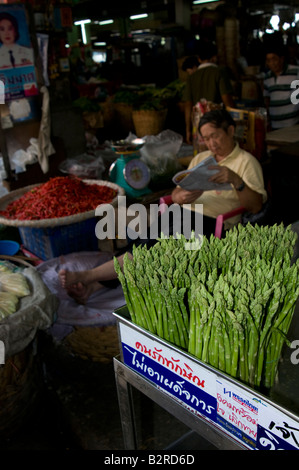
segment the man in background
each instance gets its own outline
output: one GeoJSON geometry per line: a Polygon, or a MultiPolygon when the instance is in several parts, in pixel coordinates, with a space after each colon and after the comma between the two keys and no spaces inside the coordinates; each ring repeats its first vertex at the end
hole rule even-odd
{"type": "Polygon", "coordinates": [[[200,65],[195,72],[188,77],[184,91],[183,98],[185,106],[186,143],[192,144],[192,113],[193,107],[203,99],[216,104],[222,103],[226,106],[234,107],[233,97],[233,89],[229,77],[225,69],[217,65],[217,49],[214,43],[202,40],[199,45],[198,53],[200,65]]]}
{"type": "Polygon", "coordinates": [[[265,105],[268,115],[268,130],[273,130],[293,126],[299,123],[299,104],[292,103],[291,96],[294,90],[291,85],[295,80],[299,80],[299,67],[294,65],[289,65],[287,61],[284,45],[276,42],[268,41],[266,47],[266,65],[269,70],[264,79],[263,84],[264,88],[263,92],[265,105]]]}
{"type": "Polygon", "coordinates": [[[188,56],[184,61],[182,65],[182,70],[188,74],[189,75],[193,74],[198,68],[200,64],[199,60],[197,56],[188,56]]]}

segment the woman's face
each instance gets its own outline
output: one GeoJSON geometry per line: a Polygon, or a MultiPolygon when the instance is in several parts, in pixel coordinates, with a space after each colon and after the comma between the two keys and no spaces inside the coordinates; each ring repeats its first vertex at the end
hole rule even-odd
{"type": "Polygon", "coordinates": [[[205,123],[207,124],[202,125],[200,132],[203,139],[207,147],[211,152],[220,157],[224,157],[230,154],[234,146],[234,126],[229,126],[227,132],[221,128],[218,128],[214,125],[210,123],[205,123]]]}
{"type": "Polygon", "coordinates": [[[1,40],[3,44],[8,45],[13,44],[15,41],[16,33],[15,35],[15,30],[13,25],[9,20],[5,19],[4,19],[0,21],[0,40],[1,40]]]}

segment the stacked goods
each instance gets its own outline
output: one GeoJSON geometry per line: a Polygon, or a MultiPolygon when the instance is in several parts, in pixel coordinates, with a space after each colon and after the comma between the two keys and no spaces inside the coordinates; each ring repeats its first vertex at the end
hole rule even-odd
{"type": "Polygon", "coordinates": [[[30,294],[29,286],[27,280],[24,275],[20,272],[16,272],[14,266],[9,263],[1,262],[0,265],[0,321],[18,310],[19,299],[30,294]]]}
{"type": "Polygon", "coordinates": [[[273,385],[281,352],[293,315],[299,292],[299,261],[291,262],[297,235],[291,228],[282,225],[266,226],[253,226],[249,224],[229,230],[223,239],[202,237],[201,249],[193,250],[186,249],[186,239],[182,236],[178,238],[162,238],[150,249],[143,245],[133,249],[133,260],[125,255],[123,272],[115,258],[115,267],[121,283],[132,322],[185,350],[199,359],[255,388],[263,386],[269,388],[273,385]]]}

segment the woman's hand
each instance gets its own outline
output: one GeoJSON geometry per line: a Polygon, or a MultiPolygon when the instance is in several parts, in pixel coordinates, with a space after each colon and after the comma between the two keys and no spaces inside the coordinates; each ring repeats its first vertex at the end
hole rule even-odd
{"type": "Polygon", "coordinates": [[[231,183],[236,190],[240,203],[240,205],[245,207],[249,212],[253,213],[257,213],[261,210],[263,201],[262,200],[262,195],[253,190],[247,186],[240,176],[225,166],[216,166],[214,165],[209,167],[211,169],[218,169],[218,172],[210,178],[210,182],[211,181],[218,183],[231,183]],[[237,189],[241,187],[243,189],[237,189]]]}
{"type": "Polygon", "coordinates": [[[189,191],[179,187],[177,187],[173,190],[172,195],[172,199],[173,203],[176,203],[180,205],[193,203],[194,201],[202,195],[203,191],[201,190],[189,191]]]}
{"type": "Polygon", "coordinates": [[[212,165],[208,167],[210,168],[208,169],[214,170],[215,169],[219,171],[209,178],[209,181],[221,184],[226,183],[234,184],[233,185],[234,187],[238,187],[242,182],[242,181],[241,177],[227,167],[225,166],[212,165]]]}

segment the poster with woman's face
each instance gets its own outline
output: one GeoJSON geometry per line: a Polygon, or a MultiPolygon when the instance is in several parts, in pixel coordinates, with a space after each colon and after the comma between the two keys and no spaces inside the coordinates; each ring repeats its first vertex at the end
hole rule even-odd
{"type": "Polygon", "coordinates": [[[38,92],[34,64],[34,52],[31,45],[25,9],[24,5],[0,5],[0,79],[4,84],[5,102],[26,97],[30,97],[39,93],[38,92]]]}

